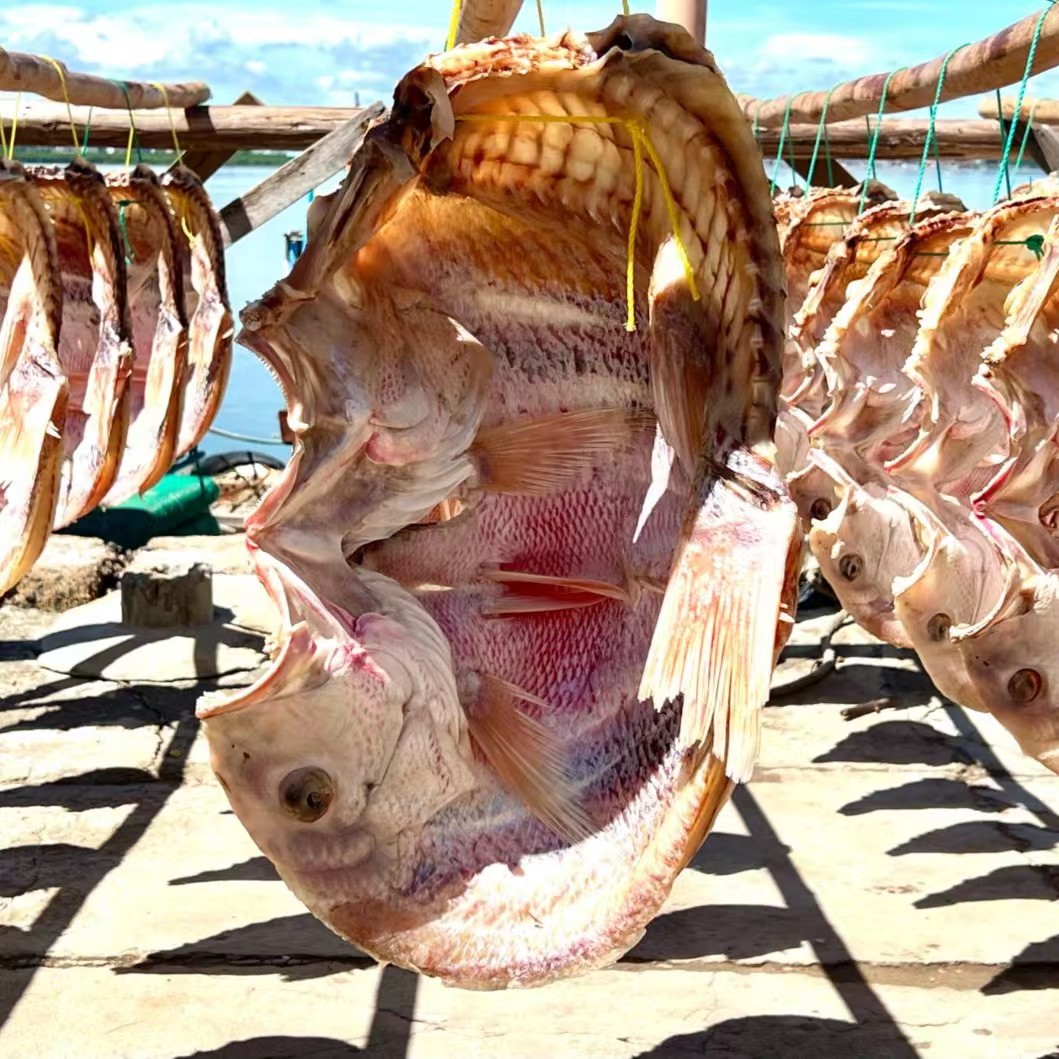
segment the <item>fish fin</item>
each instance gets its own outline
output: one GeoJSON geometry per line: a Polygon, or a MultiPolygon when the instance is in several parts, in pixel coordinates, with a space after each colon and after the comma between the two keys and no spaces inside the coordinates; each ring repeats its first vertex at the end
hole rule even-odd
{"type": "Polygon", "coordinates": [[[650,516],[668,489],[675,452],[666,440],[658,424],[651,459],[651,481],[644,499],[633,537],[633,543],[637,542],[650,516]]]}
{"type": "Polygon", "coordinates": [[[649,360],[652,400],[662,434],[689,475],[694,475],[704,445],[707,408],[717,404],[717,371],[713,364],[714,352],[721,343],[720,324],[714,317],[709,300],[697,302],[686,283],[683,264],[673,239],[663,243],[656,256],[651,279],[651,319],[649,335],[649,360]]]}
{"type": "Polygon", "coordinates": [[[726,763],[727,775],[739,783],[749,778],[759,749],[760,711],[769,697],[783,597],[789,595],[791,554],[797,539],[797,512],[773,468],[746,450],[735,450],[724,465],[706,464],[693,491],[693,503],[655,628],[639,691],[639,698],[653,700],[656,710],[683,695],[680,741],[683,746],[705,745],[712,734],[712,752],[726,763]]]}
{"type": "Polygon", "coordinates": [[[538,496],[558,492],[575,479],[591,470],[600,455],[622,449],[636,433],[654,423],[654,416],[646,410],[622,407],[568,412],[519,420],[479,431],[470,451],[478,470],[481,489],[493,492],[538,496]]]}
{"type": "Polygon", "coordinates": [[[484,607],[484,613],[494,616],[505,616],[589,607],[612,599],[631,605],[632,599],[627,590],[615,584],[594,579],[557,577],[488,567],[482,575],[506,588],[504,594],[484,607]]]}
{"type": "Polygon", "coordinates": [[[562,749],[553,733],[538,721],[521,711],[516,704],[520,700],[543,706],[547,705],[542,700],[511,683],[483,673],[479,678],[478,696],[467,710],[470,733],[506,789],[521,798],[540,820],[570,842],[579,842],[593,833],[592,823],[578,801],[575,789],[562,760],[562,749]]]}
{"type": "Polygon", "coordinates": [[[706,775],[702,782],[703,792],[702,799],[696,807],[695,815],[690,823],[683,861],[679,870],[685,868],[700,848],[711,830],[719,813],[728,800],[735,786],[734,782],[725,775],[725,763],[711,754],[706,766],[706,775]]]}

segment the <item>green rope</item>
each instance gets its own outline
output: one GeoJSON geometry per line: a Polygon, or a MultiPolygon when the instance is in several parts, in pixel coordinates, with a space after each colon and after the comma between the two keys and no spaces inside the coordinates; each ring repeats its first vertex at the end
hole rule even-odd
{"type": "Polygon", "coordinates": [[[1028,53],[1027,60],[1020,86],[1014,111],[1014,119],[1010,126],[1001,161],[1001,169],[998,173],[994,188],[993,205],[999,202],[1003,177],[1006,171],[1015,131],[1025,95],[1027,83],[1031,73],[1040,37],[1045,19],[1052,8],[1047,6],[1041,12],[1036,22],[1028,53]]]}
{"type": "Polygon", "coordinates": [[[1029,236],[1024,239],[1018,240],[995,240],[996,245],[1025,246],[1032,251],[1039,262],[1044,257],[1045,235],[1037,233],[1029,236]]]}
{"type": "MultiPolygon", "coordinates": [[[[999,87],[995,89],[995,95],[998,113],[998,122],[999,126],[1002,151],[1006,141],[1007,137],[1005,130],[1002,101],[999,87]]],[[[1004,175],[1006,183],[1007,197],[1011,197],[1012,191],[1009,171],[1006,158],[1001,162],[1001,169],[1004,175]]]]}
{"type": "Polygon", "coordinates": [[[789,130],[790,112],[793,101],[793,96],[790,96],[786,104],[776,157],[774,171],[770,185],[770,194],[774,196],[779,173],[779,168],[782,163],[783,155],[783,150],[789,130]]]}
{"type": "Polygon", "coordinates": [[[89,106],[88,113],[85,124],[82,142],[81,153],[84,154],[87,149],[91,126],[93,106],[89,106]]]}
{"type": "Polygon", "coordinates": [[[894,76],[907,67],[903,67],[889,73],[884,81],[877,113],[875,128],[873,132],[865,114],[865,121],[871,138],[865,179],[862,183],[858,214],[864,212],[867,196],[867,185],[868,179],[876,179],[876,155],[889,86],[894,76]]]}
{"type": "Polygon", "coordinates": [[[940,151],[940,147],[936,135],[934,138],[934,145],[935,165],[938,189],[939,193],[944,191],[943,184],[942,167],[940,151]]]}
{"type": "Polygon", "coordinates": [[[112,83],[118,86],[122,90],[125,97],[129,116],[132,137],[138,163],[143,163],[143,157],[138,135],[132,115],[133,111],[127,82],[115,79],[111,79],[112,83]]]}
{"type": "Polygon", "coordinates": [[[1016,172],[1021,168],[1032,126],[1035,111],[1037,104],[1035,100],[1031,107],[1024,129],[1019,150],[1014,165],[1016,172]]]}
{"type": "Polygon", "coordinates": [[[917,181],[909,218],[909,225],[914,224],[918,202],[922,188],[927,163],[930,153],[931,145],[935,138],[937,112],[941,97],[948,65],[954,55],[969,44],[965,43],[952,50],[944,59],[941,68],[933,104],[930,109],[927,135],[917,177],[917,181]]]}
{"type": "Polygon", "coordinates": [[[134,204],[133,200],[119,200],[117,204],[118,206],[118,217],[119,227],[126,253],[125,261],[127,265],[131,264],[135,261],[133,250],[128,235],[126,216],[126,208],[134,204]]]}
{"type": "MultiPolygon", "coordinates": [[[[812,155],[806,179],[806,185],[807,189],[811,186],[819,152],[821,142],[826,125],[826,118],[832,93],[840,84],[836,84],[828,91],[818,124],[812,155]]],[[[830,171],[830,152],[828,151],[829,173],[830,171]]]]}

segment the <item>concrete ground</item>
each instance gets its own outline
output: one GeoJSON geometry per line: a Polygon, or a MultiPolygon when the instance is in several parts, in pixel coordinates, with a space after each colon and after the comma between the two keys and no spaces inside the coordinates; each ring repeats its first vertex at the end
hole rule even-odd
{"type": "MultiPolygon", "coordinates": [[[[767,709],[763,756],[752,783],[740,790],[639,946],[615,967],[542,990],[484,994],[461,992],[392,968],[380,969],[318,924],[287,891],[235,820],[210,772],[192,706],[203,686],[85,681],[42,670],[35,661],[38,640],[56,618],[50,612],[0,607],[0,1055],[15,1057],[196,1057],[499,1056],[934,1057],[1026,1059],[1059,1055],[1059,779],[1025,758],[992,721],[940,702],[910,654],[882,646],[852,628],[837,634],[838,669],[818,684],[767,709]],[[881,711],[847,721],[843,707],[878,699],[881,711]]],[[[792,654],[810,656],[824,619],[802,624],[792,654]]]]}

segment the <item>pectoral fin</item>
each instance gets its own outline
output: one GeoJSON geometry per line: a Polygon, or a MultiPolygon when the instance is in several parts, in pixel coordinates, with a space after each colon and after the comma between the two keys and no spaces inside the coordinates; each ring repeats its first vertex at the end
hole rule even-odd
{"type": "Polygon", "coordinates": [[[652,699],[657,709],[683,695],[680,741],[685,746],[705,743],[712,737],[712,753],[726,762],[727,775],[738,782],[748,779],[758,752],[761,709],[768,698],[784,605],[791,590],[790,566],[798,554],[796,507],[786,496],[775,470],[745,450],[733,452],[724,466],[705,471],[693,493],[694,501],[659,615],[639,691],[641,699],[652,699]]]}
{"type": "Polygon", "coordinates": [[[483,752],[505,788],[522,799],[539,819],[574,844],[593,833],[591,821],[578,803],[576,790],[564,764],[562,749],[552,732],[538,721],[520,710],[517,705],[520,700],[545,706],[537,697],[502,679],[488,675],[478,677],[477,695],[467,707],[467,716],[471,735],[483,752]]]}
{"type": "Polygon", "coordinates": [[[637,409],[622,407],[569,412],[519,420],[479,431],[470,453],[478,469],[480,486],[487,491],[536,496],[555,493],[590,471],[602,455],[622,450],[635,434],[654,424],[653,414],[637,409]]]}

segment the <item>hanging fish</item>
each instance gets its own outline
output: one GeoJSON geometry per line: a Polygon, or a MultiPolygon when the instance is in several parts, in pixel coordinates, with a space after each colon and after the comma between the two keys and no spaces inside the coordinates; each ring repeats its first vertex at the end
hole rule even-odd
{"type": "Polygon", "coordinates": [[[117,476],[104,501],[114,505],[153,486],[168,470],[174,458],[182,416],[184,378],[187,359],[188,331],[182,258],[178,248],[185,237],[174,221],[156,175],[142,164],[128,173],[108,174],[107,185],[117,210],[128,279],[128,296],[134,357],[129,385],[129,426],[117,476]]]}
{"type": "Polygon", "coordinates": [[[62,278],[54,231],[41,198],[19,163],[0,161],[0,399],[0,555],[0,595],[15,585],[41,554],[50,533],[58,499],[63,452],[63,432],[68,402],[68,382],[59,363],[57,352],[62,315],[62,278]]]}
{"type": "Polygon", "coordinates": [[[339,192],[314,204],[307,247],[287,279],[244,313],[244,339],[272,367],[284,390],[298,445],[282,480],[247,527],[260,575],[282,614],[281,643],[269,674],[239,696],[200,704],[214,769],[241,821],[297,895],[331,927],[377,957],[475,989],[547,982],[611,962],[636,943],[737,782],[750,777],[775,656],[787,636],[797,571],[796,514],[772,465],[782,319],[782,268],[766,180],[747,123],[708,54],[680,29],[636,15],[586,37],[492,39],[434,57],[399,84],[391,117],[370,133],[339,192]]]}

